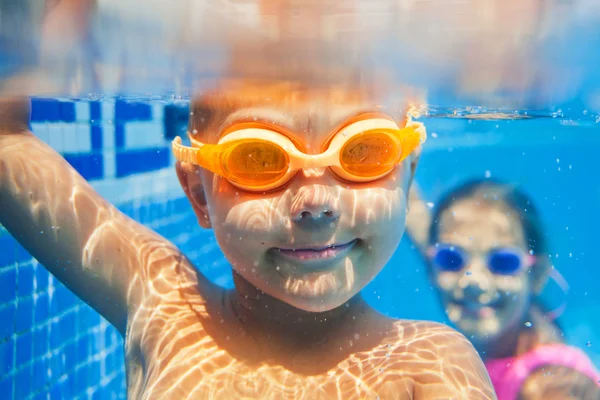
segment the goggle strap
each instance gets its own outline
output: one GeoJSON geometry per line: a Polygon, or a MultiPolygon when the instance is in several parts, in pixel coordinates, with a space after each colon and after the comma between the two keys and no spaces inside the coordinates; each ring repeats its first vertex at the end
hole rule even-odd
{"type": "Polygon", "coordinates": [[[557,307],[553,309],[545,314],[552,320],[556,320],[564,313],[566,309],[567,301],[566,297],[570,289],[570,287],[568,283],[562,274],[556,269],[552,268],[549,274],[549,278],[554,281],[561,290],[563,292],[564,296],[562,303],[557,307]]]}
{"type": "Polygon", "coordinates": [[[402,154],[399,161],[403,161],[407,157],[419,146],[422,144],[422,134],[418,130],[413,127],[409,127],[400,130],[398,136],[401,143],[402,154]]]}
{"type": "Polygon", "coordinates": [[[219,161],[220,149],[215,148],[219,146],[211,145],[205,145],[199,142],[194,143],[200,147],[194,148],[188,147],[181,144],[181,138],[178,136],[173,140],[172,145],[173,154],[178,161],[187,163],[199,166],[221,176],[224,172],[219,161]]]}

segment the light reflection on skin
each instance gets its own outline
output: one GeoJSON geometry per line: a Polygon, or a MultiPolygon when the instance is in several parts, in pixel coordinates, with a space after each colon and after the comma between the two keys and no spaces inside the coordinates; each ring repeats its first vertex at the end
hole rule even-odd
{"type": "MultiPolygon", "coordinates": [[[[341,183],[326,170],[303,170],[282,190],[263,195],[240,191],[225,180],[191,166],[177,165],[177,173],[202,226],[212,227],[225,254],[234,268],[235,291],[225,292],[211,283],[168,241],[127,217],[103,200],[59,155],[26,131],[26,123],[14,131],[5,123],[0,130],[0,222],[61,281],[115,325],[125,337],[128,398],[283,398],[306,399],[345,398],[454,398],[487,399],[494,397],[487,374],[473,347],[463,336],[445,326],[428,322],[392,320],[372,310],[356,294],[377,274],[391,256],[403,232],[407,192],[417,153],[386,177],[375,182],[359,184],[341,183]],[[337,259],[323,271],[314,271],[305,264],[272,256],[271,248],[336,243],[345,243],[358,237],[362,240],[344,256],[337,259]],[[297,215],[311,208],[331,210],[332,222],[297,215]]],[[[314,149],[319,149],[325,137],[340,121],[330,119],[339,106],[322,102],[322,108],[307,114],[298,102],[282,112],[296,116],[292,129],[314,149]]],[[[221,124],[228,113],[210,123],[221,124]]],[[[363,103],[353,109],[362,111],[363,103]]]]}
{"type": "MultiPolygon", "coordinates": [[[[186,174],[188,187],[204,186],[201,192],[205,195],[206,211],[201,211],[200,219],[205,220],[208,215],[218,240],[222,243],[225,254],[239,274],[264,292],[299,308],[314,311],[325,311],[341,305],[359,292],[380,270],[390,258],[402,235],[405,214],[397,211],[406,208],[407,185],[410,180],[410,168],[396,168],[388,177],[374,182],[360,184],[342,183],[326,169],[311,168],[300,171],[284,189],[264,195],[244,192],[230,185],[227,181],[208,172],[186,174]],[[348,255],[349,264],[344,259],[334,260],[336,266],[321,274],[300,263],[295,263],[277,254],[273,249],[282,248],[308,249],[347,243],[359,239],[348,255]],[[320,219],[313,217],[323,211],[330,211],[333,217],[320,219]],[[310,217],[302,218],[297,216],[306,210],[310,217]],[[354,282],[349,288],[344,282],[354,282]]],[[[251,115],[258,116],[259,121],[275,116],[277,123],[308,148],[312,154],[320,152],[324,143],[339,124],[369,107],[362,104],[352,106],[347,104],[333,106],[317,101],[293,103],[269,110],[267,107],[244,107],[230,114],[243,119],[251,115]]],[[[218,137],[212,129],[200,126],[199,132],[212,131],[199,137],[205,142],[215,143],[218,137]]],[[[229,126],[234,120],[230,115],[222,126],[229,126]]]]}

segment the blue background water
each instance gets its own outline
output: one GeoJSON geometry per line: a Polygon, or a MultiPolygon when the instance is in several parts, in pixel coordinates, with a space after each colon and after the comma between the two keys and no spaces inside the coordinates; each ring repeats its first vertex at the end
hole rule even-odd
{"type": "MultiPolygon", "coordinates": [[[[558,116],[554,118],[510,121],[480,121],[440,117],[425,119],[430,134],[417,174],[417,179],[428,201],[435,202],[442,193],[465,179],[489,177],[520,183],[533,198],[544,218],[554,263],[571,285],[567,310],[560,320],[569,342],[584,349],[600,366],[600,271],[597,267],[594,236],[600,217],[595,211],[600,201],[600,190],[595,173],[600,143],[600,126],[589,115],[579,120],[558,116]]],[[[153,228],[179,246],[209,278],[224,286],[231,286],[229,268],[219,249],[211,232],[200,229],[173,173],[174,161],[169,151],[169,140],[186,122],[185,102],[178,107],[122,101],[65,101],[36,99],[33,104],[32,130],[57,150],[105,197],[129,216],[153,228]]],[[[35,398],[85,398],[100,399],[125,398],[122,341],[116,330],[51,276],[5,231],[0,228],[0,397],[20,399],[35,398]]],[[[404,238],[402,244],[387,267],[363,292],[366,299],[382,312],[400,318],[446,321],[427,279],[421,261],[404,238]]],[[[544,297],[551,304],[558,305],[563,299],[559,291],[550,286],[544,297]]]]}

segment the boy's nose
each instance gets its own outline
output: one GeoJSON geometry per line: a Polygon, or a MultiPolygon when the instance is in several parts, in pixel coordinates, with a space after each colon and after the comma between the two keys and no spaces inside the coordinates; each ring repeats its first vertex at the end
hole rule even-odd
{"type": "Polygon", "coordinates": [[[317,222],[331,222],[339,217],[339,213],[324,206],[320,207],[307,207],[295,213],[292,217],[295,222],[310,221],[317,222]]]}
{"type": "Polygon", "coordinates": [[[339,205],[339,199],[331,193],[331,188],[320,185],[309,185],[301,188],[295,195],[291,205],[290,216],[292,220],[297,223],[331,223],[340,217],[339,205]]]}

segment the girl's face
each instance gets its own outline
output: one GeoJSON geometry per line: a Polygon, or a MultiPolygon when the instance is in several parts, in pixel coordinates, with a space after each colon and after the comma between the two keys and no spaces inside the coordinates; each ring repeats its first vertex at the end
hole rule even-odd
{"type": "Polygon", "coordinates": [[[530,303],[530,267],[533,262],[533,257],[529,255],[523,230],[516,214],[503,204],[477,198],[470,198],[457,202],[442,213],[440,220],[438,243],[431,248],[430,255],[433,280],[438,289],[447,314],[452,323],[475,343],[485,343],[493,340],[522,323],[530,303]]]}

